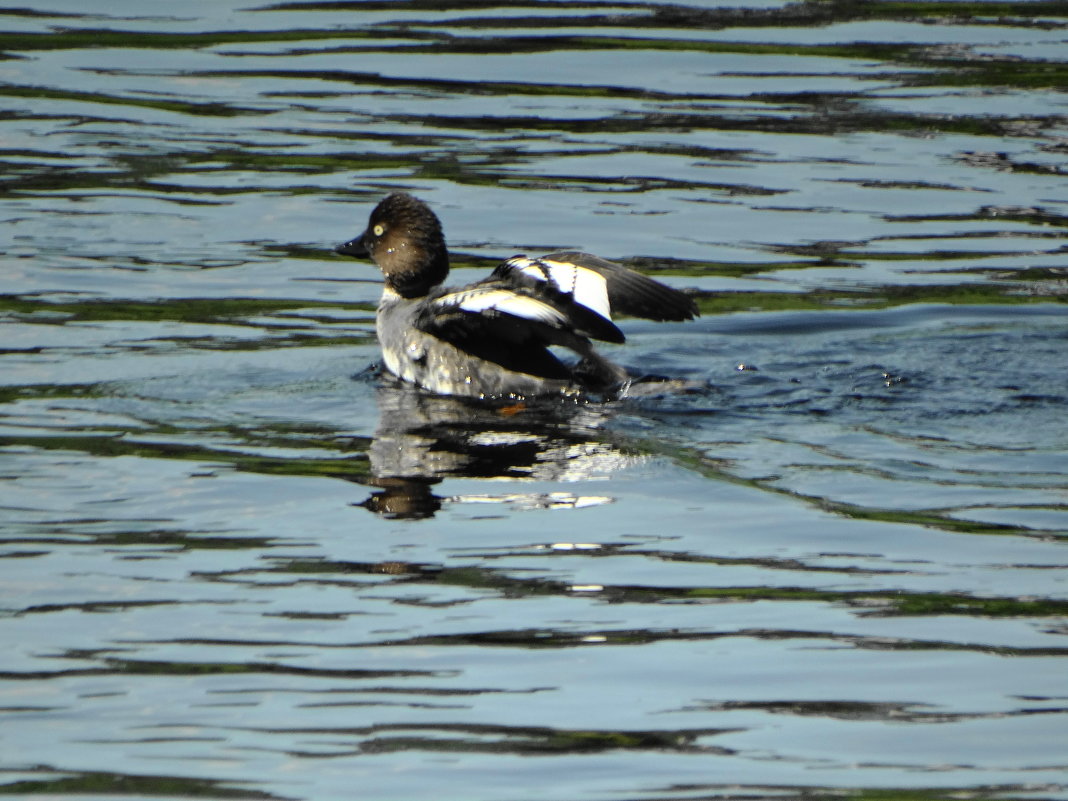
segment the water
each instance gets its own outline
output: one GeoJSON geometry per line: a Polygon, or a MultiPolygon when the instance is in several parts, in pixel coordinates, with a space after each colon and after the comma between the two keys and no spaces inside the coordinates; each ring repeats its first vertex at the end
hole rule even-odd
{"type": "Polygon", "coordinates": [[[59,0],[5,10],[0,64],[3,278],[0,300],[0,510],[4,542],[0,552],[0,793],[22,797],[592,799],[1068,797],[1066,705],[1068,374],[1065,13],[1062,3],[782,5],[321,3],[153,5],[59,0]],[[499,410],[418,394],[379,375],[372,317],[380,286],[375,270],[329,252],[361,229],[372,204],[393,188],[416,192],[443,217],[459,283],[515,253],[580,247],[636,266],[697,294],[704,316],[681,325],[623,321],[628,345],[605,350],[634,372],[673,379],[625,401],[499,410]]]}

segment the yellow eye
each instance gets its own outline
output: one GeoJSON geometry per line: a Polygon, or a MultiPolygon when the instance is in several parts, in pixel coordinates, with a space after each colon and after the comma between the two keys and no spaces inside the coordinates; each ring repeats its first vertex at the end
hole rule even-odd
{"type": "Polygon", "coordinates": [[[377,224],[373,227],[372,231],[375,236],[378,237],[382,236],[385,232],[385,227],[381,224],[377,224]]]}

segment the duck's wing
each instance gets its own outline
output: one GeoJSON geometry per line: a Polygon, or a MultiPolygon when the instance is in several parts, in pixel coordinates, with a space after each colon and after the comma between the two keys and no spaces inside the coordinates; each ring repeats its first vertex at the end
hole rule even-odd
{"type": "Polygon", "coordinates": [[[517,281],[507,275],[502,277],[495,274],[489,278],[465,287],[446,292],[428,301],[416,324],[423,330],[450,341],[467,341],[477,338],[500,338],[512,344],[562,345],[574,348],[580,339],[591,338],[612,342],[624,342],[624,336],[608,315],[578,301],[575,295],[543,283],[517,281]]]}
{"type": "Polygon", "coordinates": [[[697,305],[690,296],[621,265],[588,253],[577,251],[561,251],[536,259],[518,256],[499,264],[492,277],[530,288],[538,286],[546,287],[552,292],[568,296],[576,303],[588,309],[604,319],[610,319],[613,312],[660,321],[693,319],[698,313],[697,305]]]}

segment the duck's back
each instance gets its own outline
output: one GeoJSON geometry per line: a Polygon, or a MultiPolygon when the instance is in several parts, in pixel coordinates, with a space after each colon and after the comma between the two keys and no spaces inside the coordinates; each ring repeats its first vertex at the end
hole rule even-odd
{"type": "Polygon", "coordinates": [[[463,329],[454,326],[450,331],[453,339],[459,337],[461,341],[453,342],[426,331],[424,318],[428,307],[444,290],[428,297],[408,299],[387,290],[378,307],[376,325],[385,365],[390,372],[402,379],[419,385],[435,393],[479,398],[496,397],[525,397],[576,392],[580,389],[573,380],[572,371],[542,345],[518,349],[506,342],[476,336],[477,331],[464,338],[463,329]]]}

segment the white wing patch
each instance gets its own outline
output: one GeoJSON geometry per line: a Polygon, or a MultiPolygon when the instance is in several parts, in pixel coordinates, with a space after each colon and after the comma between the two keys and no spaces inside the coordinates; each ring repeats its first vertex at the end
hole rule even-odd
{"type": "Polygon", "coordinates": [[[608,320],[612,320],[605,278],[596,272],[569,262],[560,262],[549,260],[541,260],[560,289],[571,294],[576,302],[588,308],[608,320]]]}
{"type": "Polygon", "coordinates": [[[571,295],[574,300],[607,320],[612,320],[605,278],[597,272],[572,263],[545,259],[532,259],[524,257],[509,259],[508,264],[523,274],[542,282],[550,281],[561,291],[571,295]]]}
{"type": "Polygon", "coordinates": [[[502,289],[474,290],[457,292],[443,298],[438,302],[442,305],[453,305],[465,311],[476,313],[496,311],[557,326],[566,323],[566,318],[558,311],[549,305],[533,298],[502,289]]]}
{"type": "Polygon", "coordinates": [[[547,281],[547,271],[543,263],[539,260],[533,259],[523,256],[519,256],[507,259],[506,264],[513,269],[523,274],[543,283],[547,281]]]}

